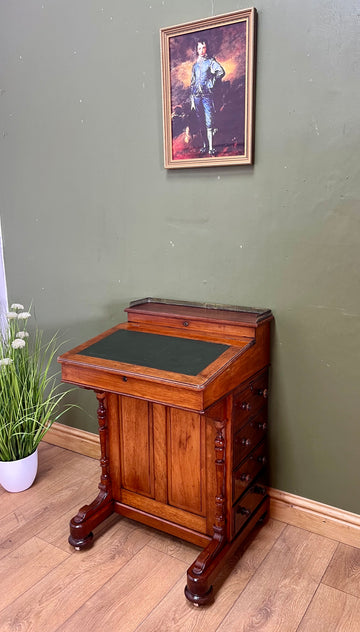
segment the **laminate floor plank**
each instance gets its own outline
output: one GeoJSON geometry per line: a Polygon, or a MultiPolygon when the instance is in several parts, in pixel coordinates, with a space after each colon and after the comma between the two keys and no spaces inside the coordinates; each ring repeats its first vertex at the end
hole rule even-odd
{"type": "Polygon", "coordinates": [[[152,537],[148,544],[157,550],[170,556],[185,562],[190,566],[202,549],[188,542],[180,540],[180,539],[161,532],[154,529],[152,532],[152,537]]]}
{"type": "Polygon", "coordinates": [[[321,584],[310,605],[310,606],[296,632],[359,632],[360,628],[360,599],[325,585],[321,584]]]}
{"type": "Polygon", "coordinates": [[[273,519],[249,537],[246,545],[230,558],[215,583],[215,604],[196,609],[184,597],[187,567],[195,560],[200,548],[136,522],[114,514],[95,529],[93,547],[77,553],[68,543],[69,521],[83,505],[90,503],[96,498],[101,471],[98,461],[49,444],[41,444],[39,474],[31,489],[13,495],[1,489],[0,548],[0,632],[45,632],[103,632],[107,629],[122,632],[360,632],[360,547],[343,544],[273,519]]]}
{"type": "Polygon", "coordinates": [[[135,528],[124,521],[119,521],[114,525],[88,550],[79,552],[75,551],[25,593],[20,596],[1,612],[1,632],[12,632],[17,629],[23,632],[54,632],[99,590],[103,588],[107,581],[135,556],[137,552],[145,546],[150,536],[139,528],[135,528]]]}
{"type": "Polygon", "coordinates": [[[55,547],[45,543],[40,539],[33,537],[1,559],[0,564],[1,589],[0,594],[0,611],[13,602],[20,595],[24,593],[44,577],[54,568],[63,562],[71,553],[66,553],[55,547]]]}
{"type": "MultiPolygon", "coordinates": [[[[248,543],[248,548],[229,559],[227,565],[217,580],[216,603],[212,606],[197,608],[184,599],[184,589],[186,582],[186,574],[181,578],[159,605],[155,607],[143,623],[137,628],[137,632],[154,632],[155,630],[167,632],[215,632],[243,589],[256,572],[262,562],[286,526],[278,521],[269,520],[248,543]]],[[[227,628],[228,632],[238,631],[237,622],[234,627],[227,628]]]]}
{"type": "Polygon", "coordinates": [[[22,544],[28,539],[36,535],[43,529],[57,522],[60,516],[76,503],[78,509],[89,495],[89,481],[73,478],[63,479],[40,496],[34,492],[27,495],[26,503],[22,504],[12,513],[0,519],[0,559],[11,550],[22,544]]]}
{"type": "Polygon", "coordinates": [[[28,505],[37,503],[60,491],[64,490],[67,485],[72,485],[72,487],[82,481],[90,479],[94,481],[94,496],[96,495],[97,485],[100,479],[101,470],[98,463],[88,457],[82,457],[70,451],[64,451],[63,455],[58,452],[53,452],[51,457],[42,460],[42,450],[39,456],[39,463],[38,472],[34,484],[28,489],[22,492],[16,493],[5,493],[2,497],[1,516],[4,517],[12,512],[28,505]],[[86,470],[86,477],[82,476],[86,470]],[[81,466],[85,468],[81,472],[81,466]]]}
{"type": "Polygon", "coordinates": [[[138,625],[165,595],[186,571],[186,564],[178,560],[156,550],[149,546],[145,546],[89,600],[69,619],[62,626],[58,628],[57,632],[77,632],[81,630],[118,630],[122,632],[133,632],[138,625]]]}
{"type": "Polygon", "coordinates": [[[256,573],[243,591],[222,623],[218,628],[218,632],[227,632],[231,630],[238,632],[260,631],[265,632],[295,632],[317,588],[337,545],[334,541],[291,526],[287,526],[256,573]]]}
{"type": "Polygon", "coordinates": [[[329,565],[323,578],[322,583],[360,598],[360,549],[343,544],[339,544],[329,565]]]}

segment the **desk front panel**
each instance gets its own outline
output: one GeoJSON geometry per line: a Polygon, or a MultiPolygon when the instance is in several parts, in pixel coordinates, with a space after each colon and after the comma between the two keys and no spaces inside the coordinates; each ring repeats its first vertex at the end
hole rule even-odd
{"type": "Polygon", "coordinates": [[[109,394],[107,399],[109,434],[110,465],[114,500],[137,508],[167,520],[175,521],[184,526],[206,533],[207,489],[206,463],[210,461],[206,454],[209,448],[214,461],[214,445],[206,446],[206,421],[204,415],[198,414],[129,397],[109,394]]]}

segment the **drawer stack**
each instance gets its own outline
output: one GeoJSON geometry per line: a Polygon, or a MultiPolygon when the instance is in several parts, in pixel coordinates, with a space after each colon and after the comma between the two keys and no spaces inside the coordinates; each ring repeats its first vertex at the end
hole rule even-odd
{"type": "Polygon", "coordinates": [[[232,421],[233,443],[232,498],[231,538],[235,537],[255,511],[264,501],[267,496],[265,484],[266,455],[267,407],[268,385],[268,373],[266,369],[238,388],[233,395],[232,421]]]}

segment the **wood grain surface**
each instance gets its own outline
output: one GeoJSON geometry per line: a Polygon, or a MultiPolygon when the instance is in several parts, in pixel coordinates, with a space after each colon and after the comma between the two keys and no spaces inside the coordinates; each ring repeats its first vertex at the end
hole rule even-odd
{"type": "Polygon", "coordinates": [[[114,514],[98,527],[93,549],[77,552],[68,544],[68,522],[80,499],[92,498],[94,485],[98,479],[98,461],[43,442],[40,447],[38,478],[30,489],[18,494],[10,494],[0,489],[2,512],[0,523],[0,626],[1,632],[20,630],[24,632],[70,632],[87,629],[96,632],[108,629],[124,632],[329,632],[360,632],[360,597],[359,584],[360,548],[343,545],[336,541],[272,519],[250,537],[245,548],[229,559],[218,580],[219,584],[215,604],[197,609],[183,598],[187,567],[199,551],[199,547],[114,514]],[[84,481],[77,475],[85,469],[87,473],[84,481]]]}

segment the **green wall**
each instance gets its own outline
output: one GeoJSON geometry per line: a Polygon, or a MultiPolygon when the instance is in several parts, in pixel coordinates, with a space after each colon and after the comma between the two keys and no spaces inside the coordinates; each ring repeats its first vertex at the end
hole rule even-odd
{"type": "MultiPolygon", "coordinates": [[[[191,300],[271,307],[276,318],[273,339],[271,418],[272,486],[360,514],[359,471],[360,422],[359,417],[359,193],[359,57],[358,2],[349,0],[259,0],[255,166],[165,171],[163,165],[159,28],[248,7],[247,3],[230,0],[181,0],[138,0],[126,3],[113,0],[13,0],[0,6],[0,57],[2,65],[0,92],[0,205],[10,301],[34,302],[38,324],[47,331],[62,329],[69,348],[126,318],[122,310],[130,300],[148,295],[191,300]]],[[[78,396],[86,411],[69,416],[66,423],[96,432],[95,398],[90,392],[78,396]]]]}

